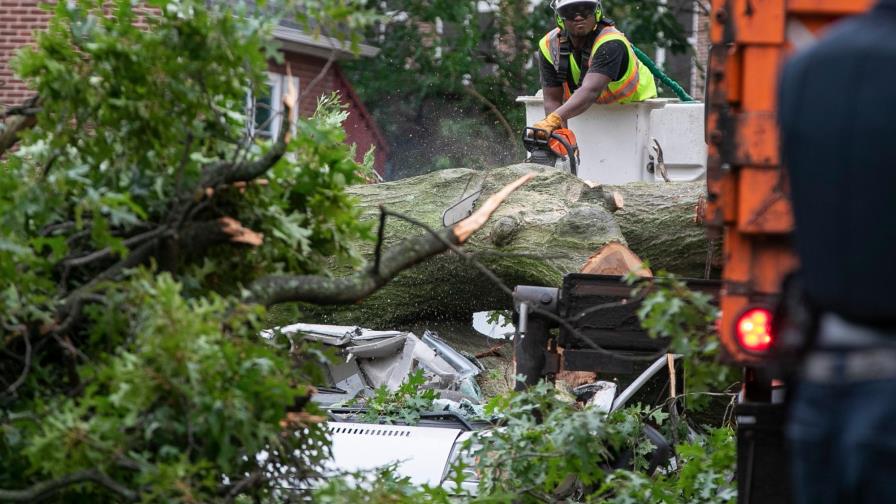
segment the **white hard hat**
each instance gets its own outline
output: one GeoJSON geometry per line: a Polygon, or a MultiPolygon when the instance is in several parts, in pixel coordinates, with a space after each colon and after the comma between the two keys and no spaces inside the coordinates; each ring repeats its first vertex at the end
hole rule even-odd
{"type": "Polygon", "coordinates": [[[600,0],[552,0],[550,7],[554,10],[557,24],[561,29],[565,29],[563,18],[559,10],[567,6],[577,4],[588,4],[594,7],[596,21],[600,21],[603,17],[602,8],[600,0]]]}
{"type": "Polygon", "coordinates": [[[600,2],[597,0],[553,0],[551,4],[552,9],[556,10],[567,5],[578,3],[585,3],[592,4],[596,6],[596,8],[599,7],[600,2]]]}

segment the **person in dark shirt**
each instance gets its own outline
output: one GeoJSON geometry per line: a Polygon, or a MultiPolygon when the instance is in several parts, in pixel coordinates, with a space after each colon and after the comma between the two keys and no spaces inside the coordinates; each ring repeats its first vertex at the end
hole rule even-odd
{"type": "Polygon", "coordinates": [[[806,303],[814,314],[814,328],[806,329],[808,346],[793,393],[788,426],[795,502],[808,504],[896,502],[896,296],[892,280],[896,277],[896,170],[891,152],[896,130],[896,0],[881,0],[870,12],[835,24],[820,42],[791,58],[783,71],[778,100],[782,160],[787,169],[795,220],[795,243],[801,266],[800,277],[806,303]]]}
{"type": "Polygon", "coordinates": [[[608,104],[641,101],[658,96],[653,75],[636,57],[629,41],[616,29],[612,20],[603,17],[600,2],[596,0],[553,0],[552,5],[555,11],[558,27],[547,34],[540,40],[538,56],[546,117],[532,126],[550,132],[562,126],[567,120],[584,112],[594,103],[608,104]]]}

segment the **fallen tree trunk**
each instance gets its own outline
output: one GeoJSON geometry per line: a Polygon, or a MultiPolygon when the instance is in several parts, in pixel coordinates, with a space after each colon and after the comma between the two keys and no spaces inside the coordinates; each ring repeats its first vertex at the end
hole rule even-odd
{"type": "Polygon", "coordinates": [[[624,207],[614,214],[630,249],[643,259],[647,261],[654,272],[664,270],[684,277],[704,278],[708,258],[712,246],[711,263],[717,263],[721,257],[719,244],[710,244],[707,239],[699,209],[706,190],[705,181],[692,182],[658,183],[640,182],[611,186],[603,186],[605,190],[618,192],[624,200],[624,207]]]}
{"type": "MultiPolygon", "coordinates": [[[[378,224],[381,207],[412,217],[435,229],[442,229],[442,212],[458,200],[482,186],[482,202],[485,197],[530,170],[539,173],[534,179],[509,197],[477,234],[467,242],[463,251],[489,269],[510,289],[519,284],[559,286],[564,273],[578,272],[595,253],[609,243],[627,244],[627,237],[617,221],[620,214],[627,212],[633,214],[625,222],[634,222],[640,198],[626,186],[592,188],[574,176],[538,165],[522,164],[481,171],[462,169],[443,170],[394,182],[354,187],[350,192],[358,198],[363,220],[378,224]],[[621,198],[624,202],[622,210],[616,208],[621,198]]],[[[387,285],[358,304],[338,307],[301,306],[303,319],[326,323],[360,325],[373,328],[394,328],[411,321],[426,320],[466,319],[475,311],[506,309],[512,307],[510,295],[464,258],[450,252],[434,258],[400,274],[387,285]]],[[[698,196],[693,184],[686,190],[671,191],[672,219],[663,219],[667,228],[653,227],[674,237],[704,232],[693,220],[693,215],[684,216],[682,209],[689,197],[693,208],[698,196]]],[[[423,230],[409,222],[389,216],[385,226],[383,247],[387,248],[405,237],[418,234],[423,230]]],[[[705,259],[706,245],[689,239],[674,252],[690,256],[679,260],[681,264],[690,265],[705,259]]],[[[370,260],[374,255],[374,243],[358,244],[362,254],[370,260]]],[[[632,247],[635,253],[654,264],[654,257],[632,247]]],[[[650,198],[652,211],[662,213],[662,204],[650,198]]],[[[276,318],[288,323],[290,315],[275,316],[276,318]]],[[[666,258],[663,251],[656,258],[666,258]]]]}

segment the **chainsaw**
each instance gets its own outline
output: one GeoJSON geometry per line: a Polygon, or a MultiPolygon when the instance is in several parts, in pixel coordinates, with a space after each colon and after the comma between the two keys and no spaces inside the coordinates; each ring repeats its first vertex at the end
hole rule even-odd
{"type": "MultiPolygon", "coordinates": [[[[579,164],[579,152],[575,136],[571,130],[563,128],[555,130],[552,134],[542,129],[526,127],[523,134],[523,143],[529,154],[527,161],[533,163],[542,164],[564,170],[568,169],[573,175],[577,175],[577,171],[579,164]]],[[[447,208],[442,215],[443,226],[451,226],[471,215],[474,207],[481,194],[485,176],[480,173],[473,173],[467,181],[459,199],[447,208]]]]}
{"type": "Polygon", "coordinates": [[[578,167],[580,163],[579,152],[575,135],[570,129],[560,128],[550,132],[546,130],[530,127],[525,127],[522,138],[524,147],[529,153],[527,161],[531,163],[541,164],[569,170],[573,175],[577,175],[578,167]]]}

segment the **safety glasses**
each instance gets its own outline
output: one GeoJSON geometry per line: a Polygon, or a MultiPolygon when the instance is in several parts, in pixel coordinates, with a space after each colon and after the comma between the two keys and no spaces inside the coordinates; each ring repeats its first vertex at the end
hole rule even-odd
{"type": "Polygon", "coordinates": [[[559,8],[558,11],[559,15],[565,19],[572,20],[579,16],[587,19],[589,17],[594,15],[596,10],[594,4],[590,3],[573,3],[559,8]]]}

